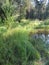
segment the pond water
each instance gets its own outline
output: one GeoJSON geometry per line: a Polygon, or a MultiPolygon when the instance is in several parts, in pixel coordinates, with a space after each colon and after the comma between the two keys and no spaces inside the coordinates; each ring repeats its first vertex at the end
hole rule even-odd
{"type": "Polygon", "coordinates": [[[34,34],[33,37],[35,38],[39,38],[43,40],[46,44],[49,44],[49,34],[45,35],[46,34],[34,34]]]}

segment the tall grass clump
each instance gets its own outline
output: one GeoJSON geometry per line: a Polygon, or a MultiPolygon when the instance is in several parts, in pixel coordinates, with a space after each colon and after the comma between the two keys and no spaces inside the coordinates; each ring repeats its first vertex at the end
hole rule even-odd
{"type": "Polygon", "coordinates": [[[13,30],[9,30],[1,35],[0,38],[0,64],[3,65],[19,65],[17,64],[22,65],[27,65],[28,62],[32,61],[32,62],[37,59],[40,59],[40,54],[39,53],[34,47],[29,40],[29,37],[26,31],[14,29],[13,30]]]}

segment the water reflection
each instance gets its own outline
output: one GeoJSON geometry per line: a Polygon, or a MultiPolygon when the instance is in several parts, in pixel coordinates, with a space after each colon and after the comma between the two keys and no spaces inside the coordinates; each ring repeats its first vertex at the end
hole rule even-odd
{"type": "Polygon", "coordinates": [[[46,44],[49,44],[49,34],[45,35],[46,34],[34,34],[33,37],[35,38],[39,38],[43,40],[46,44]]]}

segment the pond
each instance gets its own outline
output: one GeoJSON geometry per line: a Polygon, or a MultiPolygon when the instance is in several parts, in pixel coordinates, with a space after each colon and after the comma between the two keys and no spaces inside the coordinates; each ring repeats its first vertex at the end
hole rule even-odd
{"type": "Polygon", "coordinates": [[[49,44],[49,34],[45,35],[46,34],[34,34],[33,37],[37,39],[38,38],[42,39],[46,44],[49,44]]]}

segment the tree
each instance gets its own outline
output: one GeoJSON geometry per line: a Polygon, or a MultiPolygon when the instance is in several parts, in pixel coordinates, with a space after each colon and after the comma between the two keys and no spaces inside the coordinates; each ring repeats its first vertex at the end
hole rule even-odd
{"type": "Polygon", "coordinates": [[[49,2],[46,8],[45,14],[45,18],[49,18],[49,2]]]}
{"type": "MultiPolygon", "coordinates": [[[[49,8],[47,7],[47,3],[48,4],[46,0],[33,0],[29,1],[31,3],[27,3],[28,5],[27,10],[29,11],[25,14],[27,14],[26,17],[28,16],[28,18],[32,19],[30,18],[35,19],[36,19],[36,18],[40,20],[43,20],[47,18],[46,15],[48,16],[47,13],[48,15],[48,11],[47,11],[49,8]],[[33,3],[34,1],[34,5],[33,3]],[[31,4],[32,2],[32,6],[31,4]],[[33,8],[33,6],[34,6],[34,7],[33,8]],[[32,14],[31,15],[31,13],[32,13],[32,14]]],[[[25,1],[27,2],[29,0],[25,1]]]]}
{"type": "Polygon", "coordinates": [[[36,6],[35,5],[36,12],[36,16],[40,21],[43,17],[42,15],[45,11],[45,3],[44,5],[43,1],[41,1],[35,0],[36,6]]]}

